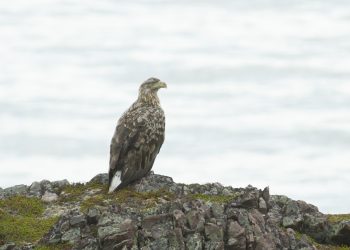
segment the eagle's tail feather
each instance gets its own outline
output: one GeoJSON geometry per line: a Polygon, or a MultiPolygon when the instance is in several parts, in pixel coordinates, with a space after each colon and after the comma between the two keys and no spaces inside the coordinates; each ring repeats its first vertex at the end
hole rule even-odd
{"type": "Polygon", "coordinates": [[[110,193],[114,191],[121,183],[121,171],[117,171],[113,177],[109,187],[109,191],[108,192],[110,193]]]}

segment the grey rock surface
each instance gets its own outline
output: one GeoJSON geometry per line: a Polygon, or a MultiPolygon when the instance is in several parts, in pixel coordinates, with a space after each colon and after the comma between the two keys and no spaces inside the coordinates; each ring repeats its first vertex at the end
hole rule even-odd
{"type": "MultiPolygon", "coordinates": [[[[66,180],[53,182],[45,181],[35,182],[29,187],[22,185],[0,190],[0,200],[15,195],[41,198],[46,205],[44,216],[49,217],[59,216],[58,220],[38,243],[42,245],[63,244],[69,243],[72,249],[96,250],[101,249],[186,249],[190,250],[215,249],[251,250],[290,249],[316,249],[309,236],[320,243],[350,245],[350,221],[329,222],[326,215],[319,212],[317,207],[302,201],[295,201],[285,196],[270,195],[269,188],[260,190],[251,186],[244,188],[225,187],[218,183],[188,185],[175,183],[170,177],[157,175],[152,172],[148,176],[124,189],[111,194],[106,193],[108,178],[107,174],[100,174],[91,179],[90,183],[72,185],[66,180]]],[[[0,242],[0,249],[33,249],[35,245],[17,246],[10,242],[0,242]]]]}
{"type": "Polygon", "coordinates": [[[99,184],[107,185],[108,183],[108,178],[109,178],[107,173],[102,173],[104,174],[99,174],[94,177],[90,180],[90,182],[101,183],[99,184]]]}
{"type": "Polygon", "coordinates": [[[41,195],[42,190],[41,185],[39,182],[33,182],[29,188],[29,195],[36,196],[36,197],[40,197],[41,195]]]}
{"type": "Polygon", "coordinates": [[[28,191],[28,187],[25,185],[17,185],[15,186],[3,189],[2,196],[4,197],[8,197],[18,195],[26,195],[28,191]]]}
{"type": "Polygon", "coordinates": [[[330,237],[332,242],[338,242],[346,245],[350,245],[350,220],[346,220],[348,221],[343,221],[338,224],[332,226],[331,231],[330,237]]]}
{"type": "Polygon", "coordinates": [[[43,201],[48,203],[57,201],[58,199],[58,195],[56,193],[52,193],[48,191],[45,191],[44,195],[41,198],[43,201]]]}

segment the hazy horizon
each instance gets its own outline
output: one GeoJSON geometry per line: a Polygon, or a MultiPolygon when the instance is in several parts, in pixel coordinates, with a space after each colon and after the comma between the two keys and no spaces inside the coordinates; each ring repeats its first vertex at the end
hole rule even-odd
{"type": "Polygon", "coordinates": [[[153,168],[154,173],[171,176],[176,182],[193,183],[217,182],[235,187],[244,187],[250,184],[259,188],[269,186],[272,194],[281,194],[316,205],[323,213],[350,213],[350,202],[346,190],[350,189],[350,68],[350,2],[341,0],[331,1],[233,1],[224,0],[216,2],[204,1],[187,2],[183,1],[78,1],[13,0],[9,3],[0,3],[0,111],[0,187],[4,188],[19,184],[29,184],[35,181],[67,179],[72,182],[87,181],[97,174],[108,171],[109,145],[118,117],[136,100],[139,85],[152,75],[168,83],[168,89],[160,91],[159,96],[166,115],[166,136],[164,144],[153,168]]]}

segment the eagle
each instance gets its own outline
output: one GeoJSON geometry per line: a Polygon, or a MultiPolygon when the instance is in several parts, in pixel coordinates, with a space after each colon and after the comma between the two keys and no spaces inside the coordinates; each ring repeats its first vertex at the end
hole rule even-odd
{"type": "Polygon", "coordinates": [[[148,174],[151,169],[164,141],[165,131],[165,115],[163,109],[161,108],[159,99],[157,94],[159,89],[168,87],[165,83],[156,78],[152,77],[142,83],[139,89],[139,94],[137,99],[125,113],[119,118],[110,146],[109,179],[109,193],[122,188],[135,181],[140,179],[148,174]]]}

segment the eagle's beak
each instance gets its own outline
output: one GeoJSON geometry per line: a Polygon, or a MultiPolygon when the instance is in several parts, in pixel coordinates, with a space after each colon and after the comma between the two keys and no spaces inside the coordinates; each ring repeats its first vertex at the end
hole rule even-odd
{"type": "Polygon", "coordinates": [[[161,81],[157,82],[154,86],[155,89],[166,88],[167,88],[167,84],[164,82],[161,81]]]}

